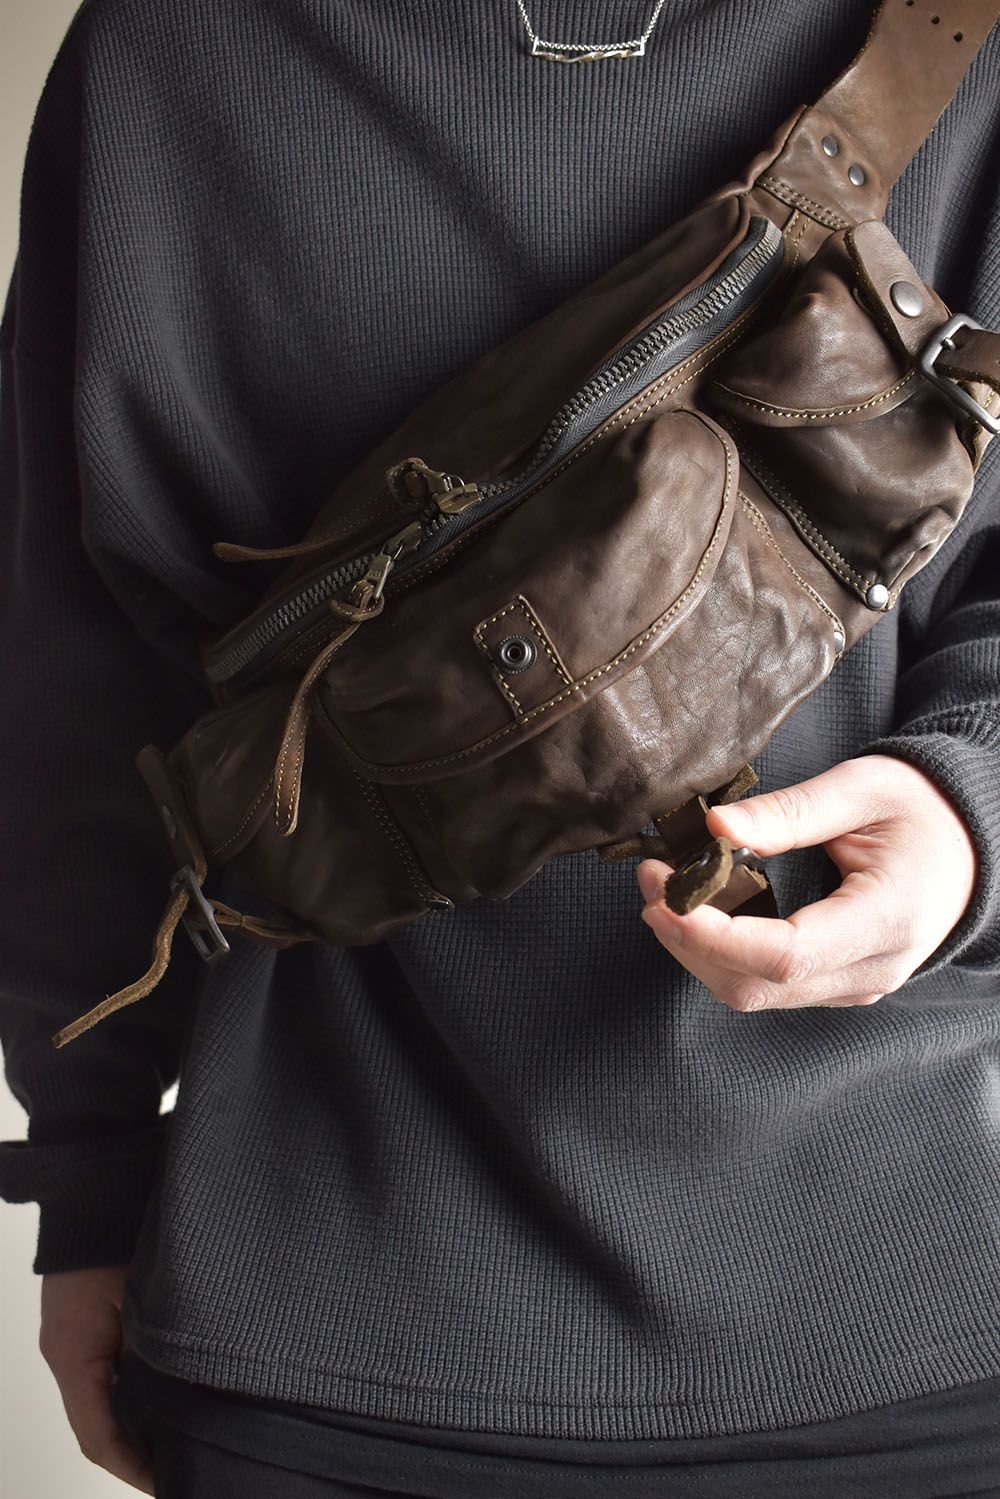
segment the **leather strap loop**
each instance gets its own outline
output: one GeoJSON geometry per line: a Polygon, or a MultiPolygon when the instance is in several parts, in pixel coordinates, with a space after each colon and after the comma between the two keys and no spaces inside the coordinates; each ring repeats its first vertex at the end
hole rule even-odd
{"type": "Polygon", "coordinates": [[[936,362],[936,368],[942,374],[973,383],[980,382],[989,386],[996,392],[1000,393],[1000,333],[984,329],[980,330],[964,329],[955,334],[954,347],[941,353],[936,362]]]}

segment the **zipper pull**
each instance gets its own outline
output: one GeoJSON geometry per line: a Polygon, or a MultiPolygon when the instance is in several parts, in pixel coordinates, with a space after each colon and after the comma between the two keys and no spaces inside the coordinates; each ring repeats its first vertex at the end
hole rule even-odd
{"type": "Polygon", "coordinates": [[[386,472],[387,484],[391,491],[398,493],[401,487],[409,499],[421,501],[430,500],[441,513],[448,516],[460,513],[482,498],[477,485],[465,482],[458,476],[432,469],[419,457],[410,457],[386,472]]]}
{"type": "Polygon", "coordinates": [[[352,599],[357,606],[366,607],[380,599],[387,577],[400,556],[416,549],[423,540],[423,527],[419,521],[415,521],[385,542],[382,550],[373,556],[366,572],[355,584],[352,590],[352,599]]]}
{"type": "Polygon", "coordinates": [[[440,480],[452,481],[444,491],[435,495],[436,506],[442,513],[449,516],[461,513],[472,505],[478,503],[482,497],[477,485],[473,483],[465,483],[451,475],[439,475],[440,480]]]}

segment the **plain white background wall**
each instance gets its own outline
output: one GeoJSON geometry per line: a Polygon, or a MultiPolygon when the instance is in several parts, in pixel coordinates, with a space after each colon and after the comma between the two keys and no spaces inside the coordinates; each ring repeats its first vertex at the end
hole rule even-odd
{"type": "MultiPolygon", "coordinates": [[[[31,1271],[38,1230],[37,1205],[0,1203],[0,1499],[120,1499],[140,1493],[87,1460],[80,1451],[65,1414],[57,1384],[38,1349],[41,1278],[31,1271]]],[[[78,5],[75,0],[0,0],[0,243],[0,306],[6,293],[17,250],[20,189],[28,133],[48,69],[78,5]]],[[[0,1087],[0,1139],[25,1139],[28,1118],[4,1082],[0,1087]]],[[[172,1107],[175,1089],[164,1097],[163,1110],[172,1107]]]]}

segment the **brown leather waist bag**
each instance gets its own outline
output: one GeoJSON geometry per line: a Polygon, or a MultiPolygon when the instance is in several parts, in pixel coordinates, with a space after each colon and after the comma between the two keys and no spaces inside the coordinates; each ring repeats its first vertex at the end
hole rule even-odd
{"type": "Polygon", "coordinates": [[[57,1047],[153,988],[165,970],[179,919],[208,963],[226,955],[226,927],[279,946],[310,939],[338,946],[374,943],[404,924],[482,897],[505,899],[557,855],[593,849],[608,860],[656,853],[674,865],[670,903],[774,911],[767,882],[747,851],[706,837],[706,805],[742,794],[756,779],[748,764],[794,707],[817,688],[949,535],[970,499],[986,443],[999,431],[1000,335],[951,310],[921,279],[882,219],[889,189],[932,128],[997,17],[996,5],[977,0],[884,0],[864,48],[814,106],[797,109],[744,171],[645,246],[438,389],[337,486],[302,542],[267,552],[218,542],[218,556],[290,560],[253,613],[204,648],[204,668],[216,703],[166,756],[149,744],[136,757],[163,821],[176,869],[148,973],[52,1037],[57,1047]],[[210,871],[233,860],[275,916],[246,917],[203,892],[210,871]]]}

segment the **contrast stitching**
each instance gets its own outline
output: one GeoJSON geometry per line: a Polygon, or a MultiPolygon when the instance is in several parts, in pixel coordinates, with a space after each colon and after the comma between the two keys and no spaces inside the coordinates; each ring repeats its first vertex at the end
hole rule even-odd
{"type": "Polygon", "coordinates": [[[350,766],[352,773],[361,787],[363,794],[379,823],[399,854],[409,874],[411,883],[419,895],[426,899],[435,897],[440,894],[431,888],[421,874],[398,828],[390,818],[379,797],[373,794],[373,788],[360,775],[354,767],[350,766]]]}
{"type": "Polygon", "coordinates": [[[516,608],[518,604],[514,602],[509,604],[502,610],[477,626],[474,632],[474,639],[476,644],[486,658],[492,674],[517,714],[522,714],[524,710],[509,685],[506,679],[494,662],[487,646],[480,632],[486,626],[497,621],[505,614],[516,608]]]}
{"type": "Polygon", "coordinates": [[[757,179],[760,184],[790,206],[797,206],[807,213],[810,217],[827,226],[837,229],[849,227],[851,221],[800,192],[782,179],[768,173],[757,179]]]}
{"type": "MultiPolygon", "coordinates": [[[[290,745],[290,740],[288,736],[284,736],[284,741],[276,768],[274,819],[280,830],[284,813],[282,799],[282,786],[284,774],[284,766],[290,745]]],[[[295,790],[293,785],[290,804],[294,804],[295,790]]]]}
{"type": "MultiPolygon", "coordinates": [[[[666,380],[698,361],[707,350],[713,351],[687,378],[670,385],[637,411],[619,428],[599,429],[574,450],[533,488],[517,500],[515,508],[534,496],[586,452],[593,443],[605,439],[613,429],[619,435],[635,422],[693,380],[726,352],[741,333],[741,324],[758,308],[752,307],[718,337],[720,342],[707,346],[660,379],[666,380]]],[[[405,575],[406,581],[393,596],[397,596],[452,559],[461,548],[477,537],[485,526],[493,523],[496,517],[488,517],[457,537],[437,555],[408,570],[405,575]]],[[[659,382],[655,382],[619,409],[626,412],[630,405],[657,390],[659,382]]],[[[677,409],[697,415],[690,407],[677,409]]],[[[793,246],[793,256],[797,254],[797,247],[793,246]]],[[[790,269],[794,260],[789,262],[790,269]]]]}
{"type": "Polygon", "coordinates": [[[474,639],[486,658],[499,684],[518,713],[522,714],[526,711],[514,694],[506,677],[495,664],[482,632],[514,610],[521,612],[527,627],[542,647],[562,681],[568,685],[572,685],[572,680],[554,654],[540,623],[524,596],[519,594],[516,599],[488,618],[481,621],[474,631],[474,639]]]}
{"type": "Polygon", "coordinates": [[[556,657],[540,621],[524,595],[518,595],[518,605],[525,616],[529,626],[533,631],[545,651],[558,675],[568,686],[572,680],[563,666],[556,657]]]}
{"type": "Polygon", "coordinates": [[[843,623],[822,598],[799,573],[779,546],[759,509],[743,492],[739,490],[739,496],[748,512],[750,521],[763,536],[768,545],[773,548],[799,584],[810,596],[831,620],[838,629],[843,630],[843,623]]]}
{"type": "Polygon", "coordinates": [[[209,851],[210,855],[217,855],[231,843],[235,841],[250,821],[267,794],[274,776],[269,776],[239,825],[233,833],[227,839],[213,847],[209,851]]]}
{"type": "Polygon", "coordinates": [[[867,591],[870,584],[839,552],[818,528],[750,445],[740,436],[737,441],[750,460],[751,473],[759,469],[776,492],[770,496],[783,509],[787,509],[831,568],[845,583],[859,591],[867,591]]]}
{"type": "Polygon", "coordinates": [[[805,420],[818,420],[842,416],[869,409],[889,399],[910,381],[916,378],[916,370],[910,370],[907,374],[880,394],[863,403],[839,407],[824,411],[816,411],[805,408],[793,408],[781,409],[769,403],[756,400],[747,396],[718,380],[713,382],[717,388],[725,391],[746,405],[771,415],[801,418],[805,420]]]}
{"type": "MultiPolygon", "coordinates": [[[[634,397],[632,402],[624,405],[619,411],[628,411],[630,406],[657,391],[662,382],[670,381],[693,365],[697,366],[685,379],[669,384],[652,400],[635,412],[618,431],[623,432],[634,422],[695,379],[721,357],[740,336],[744,323],[759,310],[759,303],[755,303],[705,346],[634,397]]],[[[398,592],[404,592],[450,560],[483,529],[474,526],[435,556],[407,571],[405,584],[398,592]]],[[[308,629],[299,640],[280,652],[276,658],[285,667],[290,667],[311,652],[314,642],[326,634],[327,623],[324,619],[308,629]]],[[[607,436],[609,431],[599,428],[587,441],[568,455],[561,464],[518,501],[518,505],[536,494],[586,452],[591,444],[607,436]]],[[[800,242],[809,223],[803,218],[794,237],[790,232],[797,216],[794,212],[783,232],[789,247],[786,275],[793,269],[799,256],[800,242]]],[[[569,678],[553,656],[553,663],[563,680],[569,682],[569,678]]],[[[508,691],[508,695],[518,712],[522,711],[513,694],[508,691]]]]}
{"type": "MultiPolygon", "coordinates": [[[[472,745],[447,755],[401,765],[378,765],[373,767],[383,773],[411,774],[426,767],[442,765],[478,753],[492,743],[508,735],[533,719],[549,711],[567,698],[607,673],[631,655],[658,632],[683,604],[695,588],[719,543],[733,485],[734,472],[728,446],[719,439],[725,455],[726,477],[719,517],[711,540],[689,585],[657,620],[625,649],[602,667],[575,682],[565,691],[537,706],[521,718],[472,745]]],[[[335,733],[346,743],[337,726],[331,723],[335,733]]]]}

